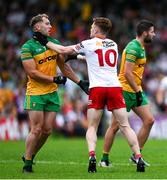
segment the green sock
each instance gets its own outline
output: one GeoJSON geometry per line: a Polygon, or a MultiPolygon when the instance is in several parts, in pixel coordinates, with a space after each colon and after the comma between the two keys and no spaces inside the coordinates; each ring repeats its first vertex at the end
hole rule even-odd
{"type": "Polygon", "coordinates": [[[25,166],[32,166],[32,160],[26,160],[25,158],[25,166]]]}
{"type": "Polygon", "coordinates": [[[103,161],[109,160],[109,153],[103,153],[102,159],[100,160],[105,160],[103,161]]]}

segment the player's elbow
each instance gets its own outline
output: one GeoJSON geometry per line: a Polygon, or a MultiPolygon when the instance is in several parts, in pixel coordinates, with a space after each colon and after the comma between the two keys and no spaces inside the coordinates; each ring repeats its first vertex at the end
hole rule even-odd
{"type": "Polygon", "coordinates": [[[131,78],[131,72],[127,71],[124,72],[124,76],[127,80],[130,76],[131,78]]]}
{"type": "Polygon", "coordinates": [[[28,75],[31,77],[29,78],[36,79],[37,75],[37,71],[36,70],[32,70],[28,72],[28,75]]]}

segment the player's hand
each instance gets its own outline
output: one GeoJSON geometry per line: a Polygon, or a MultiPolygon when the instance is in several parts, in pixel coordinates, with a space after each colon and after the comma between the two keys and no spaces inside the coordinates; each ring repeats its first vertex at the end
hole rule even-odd
{"type": "Polygon", "coordinates": [[[77,54],[73,55],[68,55],[66,59],[65,58],[65,62],[69,62],[68,61],[77,59],[77,54]]]}
{"type": "Polygon", "coordinates": [[[136,96],[137,106],[140,106],[141,105],[143,100],[142,93],[143,92],[139,91],[137,93],[136,91],[136,96]]]}
{"type": "Polygon", "coordinates": [[[83,91],[88,95],[89,95],[89,81],[85,80],[80,80],[78,84],[83,91]]]}
{"type": "Polygon", "coordinates": [[[34,39],[40,42],[41,45],[46,46],[47,42],[48,44],[47,36],[46,36],[39,32],[34,32],[33,35],[33,39],[34,39]]]}
{"type": "Polygon", "coordinates": [[[53,82],[57,84],[61,84],[65,85],[65,84],[67,80],[68,79],[64,76],[58,76],[53,78],[53,82]]]}

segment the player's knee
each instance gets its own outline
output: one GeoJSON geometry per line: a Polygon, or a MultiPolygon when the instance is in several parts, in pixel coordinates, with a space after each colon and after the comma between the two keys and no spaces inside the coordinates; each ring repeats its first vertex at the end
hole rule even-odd
{"type": "Polygon", "coordinates": [[[40,127],[36,127],[35,129],[34,127],[31,131],[31,133],[35,135],[36,136],[40,136],[42,132],[42,128],[40,127]]]}
{"type": "Polygon", "coordinates": [[[123,133],[127,132],[129,130],[130,126],[125,124],[120,124],[119,127],[120,131],[123,133]]]}
{"type": "Polygon", "coordinates": [[[149,118],[145,121],[145,124],[150,127],[152,127],[152,125],[153,125],[155,120],[153,119],[155,118],[151,117],[149,118]]]}
{"type": "Polygon", "coordinates": [[[119,129],[119,126],[111,126],[110,131],[114,132],[112,133],[115,134],[116,134],[119,129]]]}
{"type": "Polygon", "coordinates": [[[52,128],[48,128],[46,129],[45,127],[42,131],[42,134],[47,136],[51,135],[52,132],[52,128]]]}

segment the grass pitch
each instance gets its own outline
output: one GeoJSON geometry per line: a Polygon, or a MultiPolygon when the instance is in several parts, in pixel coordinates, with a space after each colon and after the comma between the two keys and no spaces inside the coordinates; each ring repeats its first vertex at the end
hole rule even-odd
{"type": "MultiPolygon", "coordinates": [[[[35,159],[37,164],[33,166],[34,173],[30,174],[23,174],[22,171],[23,161],[22,163],[21,157],[24,151],[24,141],[8,142],[0,142],[0,179],[66,179],[167,179],[167,140],[148,140],[148,141],[143,152],[144,158],[152,165],[146,168],[146,172],[142,173],[136,172],[136,166],[130,163],[128,160],[130,156],[131,152],[125,140],[119,137],[116,138],[110,157],[113,166],[110,168],[102,168],[97,166],[97,173],[91,174],[87,172],[88,160],[88,153],[86,141],[84,138],[59,138],[51,137],[44,146],[39,153],[35,159]]],[[[96,151],[97,161],[99,161],[102,153],[103,139],[98,139],[97,147],[96,151]]]]}

